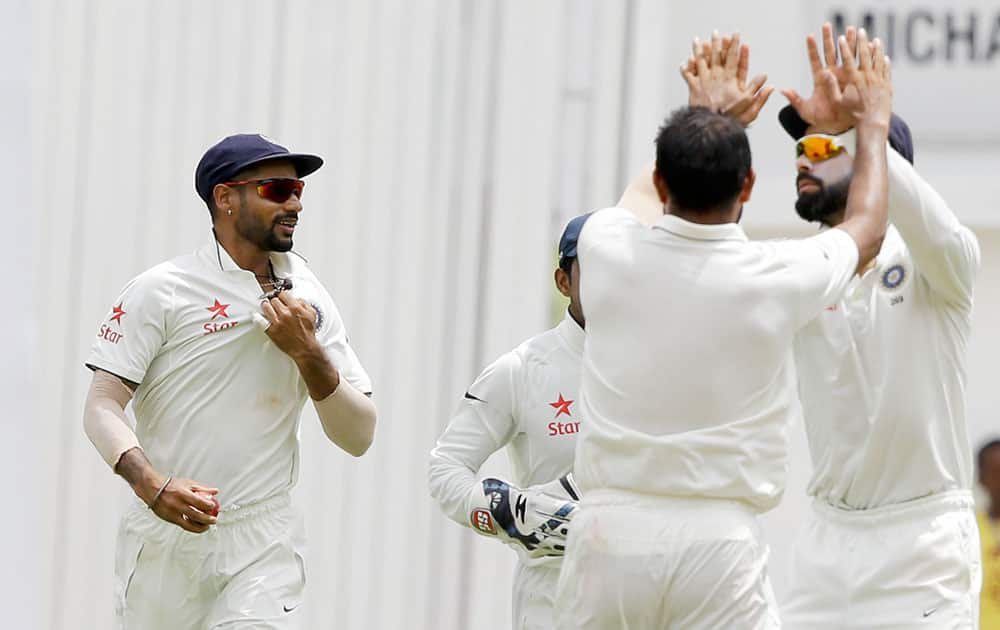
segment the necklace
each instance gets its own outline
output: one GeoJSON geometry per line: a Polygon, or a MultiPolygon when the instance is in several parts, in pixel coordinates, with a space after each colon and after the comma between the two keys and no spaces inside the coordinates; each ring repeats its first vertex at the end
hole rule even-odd
{"type": "Polygon", "coordinates": [[[270,259],[268,262],[268,274],[260,274],[254,273],[255,277],[261,280],[260,284],[265,284],[273,287],[278,285],[280,281],[276,276],[270,259]]]}

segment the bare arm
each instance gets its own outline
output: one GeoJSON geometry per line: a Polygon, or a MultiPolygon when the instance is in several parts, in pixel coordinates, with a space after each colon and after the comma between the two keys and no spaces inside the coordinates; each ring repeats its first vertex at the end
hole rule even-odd
{"type": "Polygon", "coordinates": [[[376,423],[376,407],[369,397],[359,391],[349,383],[341,382],[332,394],[321,400],[312,400],[325,433],[329,439],[343,450],[356,457],[363,455],[373,443],[376,423]]]}
{"type": "Polygon", "coordinates": [[[117,474],[127,481],[135,494],[155,511],[158,517],[195,533],[205,532],[217,519],[209,514],[218,508],[214,496],[219,490],[187,479],[169,479],[156,471],[146,457],[134,433],[128,425],[124,410],[132,395],[132,389],[118,377],[102,370],[95,370],[84,412],[84,429],[90,439],[105,460],[117,474]]]}

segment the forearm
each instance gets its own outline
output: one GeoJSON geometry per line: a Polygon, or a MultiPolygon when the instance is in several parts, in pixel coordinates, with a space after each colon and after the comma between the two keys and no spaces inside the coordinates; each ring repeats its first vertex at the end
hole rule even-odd
{"type": "Polygon", "coordinates": [[[430,453],[428,472],[428,485],[431,496],[451,520],[466,526],[471,526],[470,512],[483,498],[482,482],[476,476],[489,457],[507,444],[515,429],[513,419],[506,414],[492,414],[484,403],[465,398],[430,453]]]}
{"type": "Polygon", "coordinates": [[[114,469],[115,473],[127,481],[137,496],[149,505],[165,478],[155,470],[146,457],[144,451],[137,446],[122,454],[114,469]]]}
{"type": "Polygon", "coordinates": [[[93,376],[91,385],[85,404],[83,419],[84,431],[108,466],[114,469],[125,452],[139,446],[138,440],[127,421],[124,410],[131,397],[132,393],[118,377],[102,371],[96,371],[93,376]]]}
{"type": "Polygon", "coordinates": [[[453,459],[438,447],[431,451],[429,469],[428,485],[431,497],[436,500],[442,511],[448,518],[461,525],[471,526],[469,518],[470,508],[477,496],[481,497],[483,493],[481,481],[476,478],[476,470],[471,469],[467,465],[453,459]]]}
{"type": "Polygon", "coordinates": [[[333,442],[347,452],[356,457],[363,455],[373,442],[376,422],[376,408],[370,398],[348,383],[340,383],[331,394],[322,399],[313,401],[325,434],[333,442]]]}
{"type": "Polygon", "coordinates": [[[850,186],[844,220],[840,227],[853,237],[859,248],[859,270],[863,268],[877,255],[886,231],[888,212],[888,180],[886,152],[886,129],[885,125],[863,124],[857,128],[857,146],[854,161],[854,176],[850,186]]]}
{"type": "Polygon", "coordinates": [[[328,357],[319,343],[315,342],[302,351],[290,356],[296,364],[309,392],[311,398],[315,401],[326,399],[337,390],[340,383],[340,377],[339,373],[328,357]]]}

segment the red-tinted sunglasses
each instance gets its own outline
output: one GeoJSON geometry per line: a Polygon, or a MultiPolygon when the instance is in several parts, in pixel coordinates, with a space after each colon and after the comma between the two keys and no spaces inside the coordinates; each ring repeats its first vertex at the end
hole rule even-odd
{"type": "Polygon", "coordinates": [[[228,182],[223,183],[227,186],[233,186],[251,184],[255,184],[257,195],[262,198],[280,204],[284,203],[294,194],[297,198],[301,198],[305,183],[303,180],[291,178],[268,178],[264,179],[256,179],[228,182]]]}

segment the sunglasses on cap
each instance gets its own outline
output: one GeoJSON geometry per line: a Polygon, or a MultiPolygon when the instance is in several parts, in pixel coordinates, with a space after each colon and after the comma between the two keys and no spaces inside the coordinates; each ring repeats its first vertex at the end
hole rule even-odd
{"type": "Polygon", "coordinates": [[[819,162],[827,160],[834,157],[844,151],[844,147],[835,136],[831,136],[823,134],[811,134],[803,137],[796,142],[796,158],[804,156],[812,162],[819,162]]]}
{"type": "Polygon", "coordinates": [[[291,178],[266,178],[227,182],[222,183],[227,186],[254,184],[259,197],[279,204],[284,203],[294,194],[297,198],[301,198],[305,183],[303,180],[291,178]]]}

